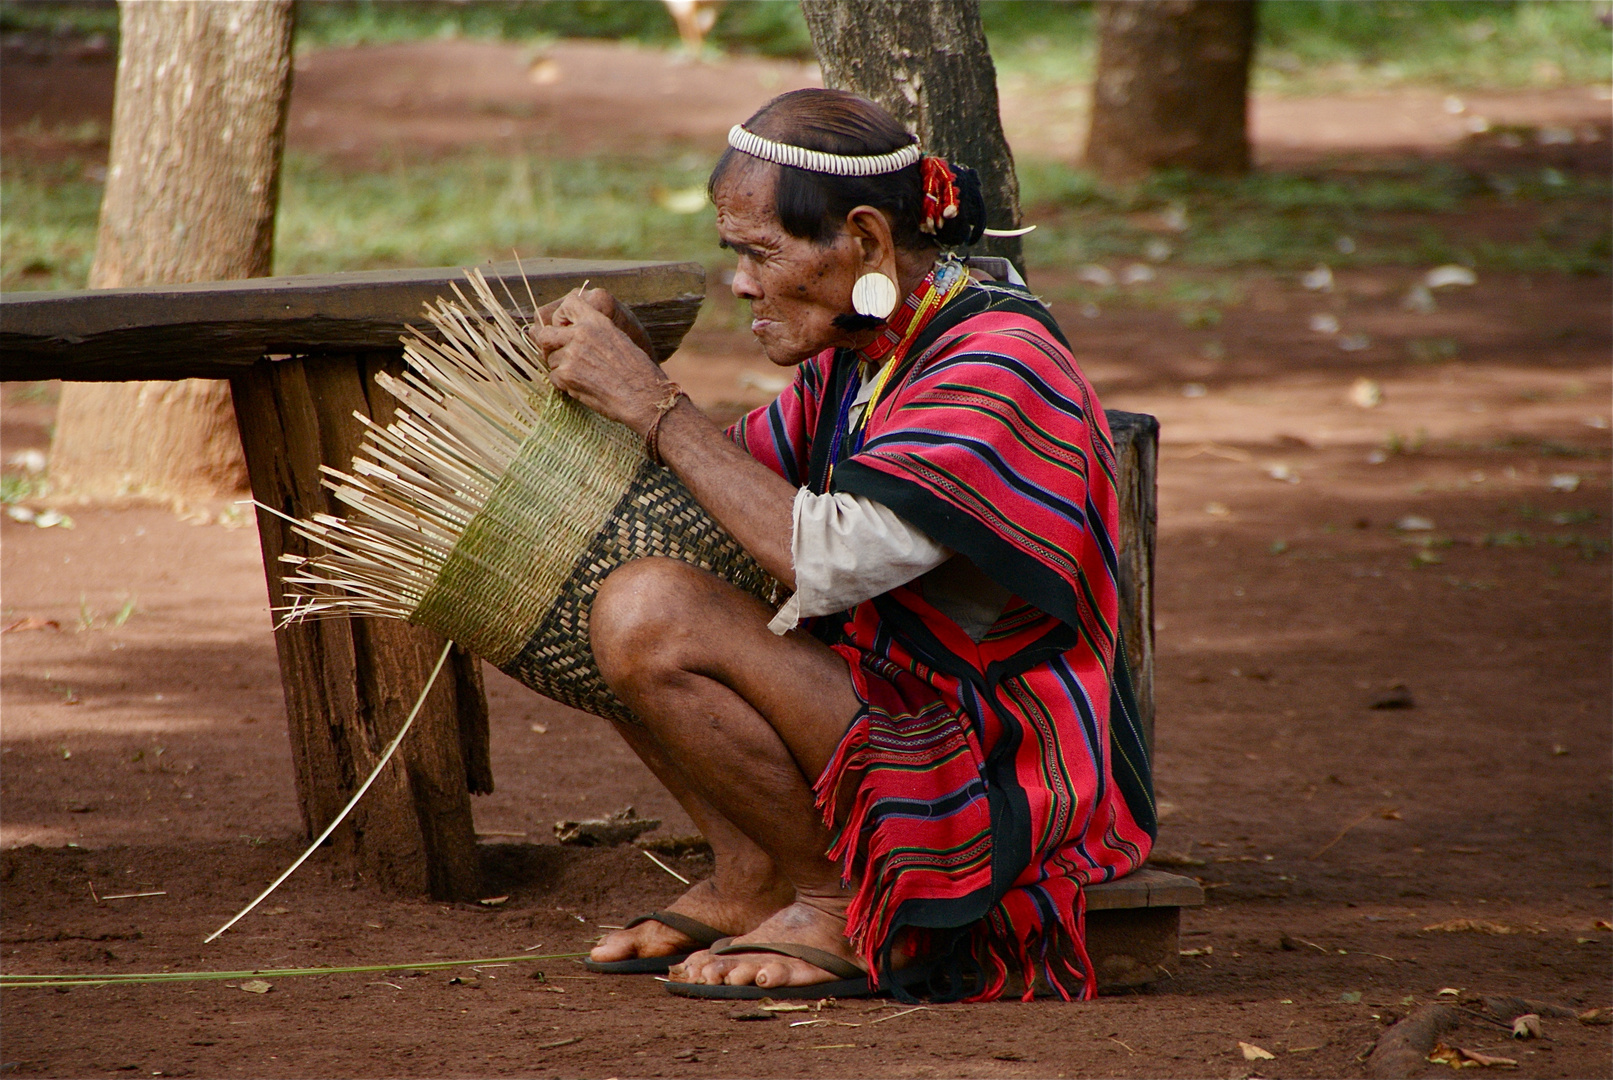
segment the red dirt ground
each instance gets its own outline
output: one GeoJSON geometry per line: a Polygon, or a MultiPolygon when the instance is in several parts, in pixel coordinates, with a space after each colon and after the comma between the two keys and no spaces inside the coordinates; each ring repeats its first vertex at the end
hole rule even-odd
{"type": "MultiPolygon", "coordinates": [[[[49,1076],[1353,1076],[1384,1025],[1441,991],[1519,994],[1585,1010],[1611,1006],[1610,831],[1609,330],[1608,279],[1485,275],[1476,287],[1443,292],[1432,315],[1400,310],[1411,269],[1344,273],[1326,302],[1281,275],[1253,275],[1213,336],[1225,355],[1206,359],[1207,334],[1156,308],[1055,309],[1107,404],[1161,417],[1157,760],[1163,864],[1203,879],[1210,902],[1185,914],[1181,975],[1144,992],[1082,1004],[942,1006],[905,1014],[876,1003],[842,1002],[809,1025],[735,1022],[723,1006],[670,999],[653,980],[588,976],[569,959],[473,970],[277,979],[268,994],[243,993],[236,982],[4,992],[0,1070],[49,1076]],[[1342,309],[1375,346],[1352,354],[1304,328],[1312,312],[1342,309]],[[1416,363],[1410,341],[1457,340],[1456,357],[1416,363]],[[1364,376],[1383,388],[1379,407],[1352,405],[1349,388],[1364,376]],[[1403,683],[1413,708],[1369,707],[1403,683]],[[1263,1046],[1275,1060],[1246,1062],[1239,1041],[1263,1046]],[[1428,930],[1461,918],[1495,932],[1428,930]],[[1403,451],[1368,462],[1392,431],[1403,451]],[[1433,530],[1397,530],[1408,515],[1430,519],[1433,530]]],[[[691,824],[604,726],[489,672],[496,792],[477,801],[489,896],[509,895],[503,906],[448,905],[355,889],[320,855],[218,943],[200,943],[302,850],[265,596],[254,531],[188,524],[156,509],[71,509],[73,530],[0,522],[4,625],[31,617],[57,626],[6,633],[0,665],[0,954],[5,972],[121,972],[392,963],[580,951],[606,926],[674,897],[679,886],[632,849],[581,851],[555,845],[550,823],[633,805],[679,835],[691,824]]],[[[509,122],[553,125],[554,139],[638,140],[655,131],[705,146],[762,99],[811,73],[755,60],[679,66],[660,54],[566,43],[549,54],[575,80],[523,86],[524,102],[567,86],[566,108],[509,122]],[[643,80],[665,80],[663,105],[644,108],[643,80]]],[[[301,61],[292,133],[304,146],[359,153],[362,141],[468,134],[445,110],[490,111],[498,92],[457,82],[460,107],[431,95],[440,71],[527,70],[519,48],[437,44],[309,55],[301,61]],[[417,104],[367,108],[390,84],[412,88],[417,104]]],[[[1454,138],[1431,121],[1389,142],[1380,135],[1428,104],[1409,93],[1355,101],[1271,101],[1257,110],[1264,158],[1366,149],[1450,154],[1454,138]]],[[[713,283],[715,311],[670,363],[707,409],[727,414],[765,399],[768,370],[745,335],[723,329],[733,305],[713,283]]],[[[1451,1041],[1514,1058],[1531,1078],[1613,1075],[1607,1028],[1547,1019],[1544,1039],[1520,1043],[1474,1020],[1451,1041]]],[[[1584,90],[1488,102],[1532,124],[1606,122],[1606,105],[1584,90]]],[[[0,453],[47,445],[48,403],[7,386],[0,453]]],[[[61,60],[32,73],[88,108],[109,72],[61,60]]],[[[50,152],[48,135],[15,133],[23,65],[1,67],[10,151],[50,152]]],[[[1007,126],[1035,127],[1010,93],[1007,126]]],[[[690,878],[707,871],[702,858],[672,864],[690,878]]],[[[1056,295],[1061,273],[1040,271],[1035,281],[1056,295]]]]}

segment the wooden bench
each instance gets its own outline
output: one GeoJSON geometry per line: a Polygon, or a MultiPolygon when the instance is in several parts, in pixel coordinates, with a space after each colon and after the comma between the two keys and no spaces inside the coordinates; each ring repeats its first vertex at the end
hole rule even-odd
{"type": "MultiPolygon", "coordinates": [[[[378,370],[401,370],[400,328],[421,319],[422,304],[450,293],[464,271],[442,268],[256,279],[146,288],[0,295],[0,378],[7,380],[121,381],[201,377],[230,379],[254,498],[294,518],[341,511],[319,484],[321,464],[347,469],[363,433],[354,411],[385,423],[392,402],[372,384],[378,370]]],[[[405,746],[332,839],[357,878],[395,889],[460,900],[481,895],[470,795],[492,790],[486,705],[476,658],[461,654],[427,701],[405,746]]],[[[411,707],[443,642],[426,630],[387,620],[325,620],[276,630],[301,817],[310,836],[325,828],[367,774],[411,707]]],[[[518,317],[588,281],[607,288],[634,310],[664,356],[673,352],[693,323],[705,291],[699,264],[534,259],[482,268],[498,295],[507,289],[518,317]]],[[[1192,879],[1148,869],[1088,891],[1090,950],[1105,989],[1135,986],[1169,974],[1176,964],[1180,906],[1202,903],[1202,891],[1192,879]]],[[[1157,423],[1150,415],[1109,412],[1120,467],[1122,624],[1137,677],[1137,699],[1150,749],[1153,741],[1153,589],[1157,423]]],[[[258,524],[271,605],[283,604],[280,554],[306,554],[306,545],[277,517],[260,511],[258,524]]]]}

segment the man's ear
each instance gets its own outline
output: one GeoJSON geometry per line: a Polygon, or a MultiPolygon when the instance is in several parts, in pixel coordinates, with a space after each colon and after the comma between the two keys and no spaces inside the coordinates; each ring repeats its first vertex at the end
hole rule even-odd
{"type": "Polygon", "coordinates": [[[894,238],[888,219],[881,211],[866,205],[861,205],[848,212],[846,222],[847,232],[859,244],[863,272],[882,271],[889,275],[896,265],[894,238]]]}

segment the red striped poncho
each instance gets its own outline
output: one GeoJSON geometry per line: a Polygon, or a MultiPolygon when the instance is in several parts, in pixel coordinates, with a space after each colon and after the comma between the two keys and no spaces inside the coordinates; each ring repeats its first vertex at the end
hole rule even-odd
{"type": "Polygon", "coordinates": [[[1143,863],[1154,840],[1155,818],[1148,762],[1119,642],[1115,455],[1105,415],[1048,311],[1025,292],[1007,285],[976,283],[938,312],[898,363],[894,387],[870,412],[862,448],[832,466],[828,459],[842,399],[858,380],[856,352],[829,350],[800,365],[792,385],[771,405],[754,411],[731,428],[732,438],[788,481],[815,491],[845,491],[876,500],[961,554],[1013,594],[998,622],[978,645],[924,599],[920,581],[903,586],[812,627],[847,659],[862,708],[817,784],[818,804],[838,838],[830,851],[855,889],[847,934],[872,973],[887,975],[898,930],[911,929],[921,952],[950,960],[955,995],[977,1000],[1001,997],[1013,971],[1022,977],[1027,999],[1037,974],[1065,997],[1091,997],[1096,981],[1085,950],[1083,885],[1123,876],[1143,863]],[[836,805],[841,780],[854,780],[852,805],[836,805]]]}

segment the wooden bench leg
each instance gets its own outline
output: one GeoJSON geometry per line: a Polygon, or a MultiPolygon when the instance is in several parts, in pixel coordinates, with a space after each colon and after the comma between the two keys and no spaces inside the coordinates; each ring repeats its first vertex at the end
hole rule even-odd
{"type": "Polygon", "coordinates": [[[1150,756],[1154,746],[1154,601],[1153,586],[1157,517],[1157,466],[1159,423],[1152,415],[1113,411],[1107,411],[1117,457],[1117,492],[1120,503],[1119,587],[1121,598],[1121,626],[1134,678],[1134,692],[1150,756]]]}
{"type": "Polygon", "coordinates": [[[1097,974],[1099,993],[1111,993],[1174,977],[1179,961],[1180,907],[1148,907],[1088,912],[1086,924],[1088,953],[1097,974]]]}
{"type": "MultiPolygon", "coordinates": [[[[469,795],[492,791],[486,706],[477,659],[456,649],[398,753],[332,839],[356,878],[403,892],[428,892],[438,899],[472,899],[479,893],[479,869],[469,795]]],[[[326,827],[363,781],[417,700],[444,641],[425,629],[390,620],[328,619],[280,628],[276,634],[300,808],[309,836],[326,827]]],[[[384,422],[391,415],[392,400],[372,382],[378,370],[401,371],[400,353],[380,352],[261,361],[231,384],[252,489],[256,500],[296,519],[340,511],[337,502],[320,485],[320,463],[346,470],[363,434],[354,410],[384,422]]],[[[308,546],[283,520],[259,510],[258,522],[271,606],[284,605],[281,554],[309,554],[308,546]]]]}
{"type": "Polygon", "coordinates": [[[1099,993],[1116,992],[1175,977],[1179,962],[1180,916],[1182,907],[1204,904],[1204,892],[1196,880],[1146,866],[1119,880],[1090,886],[1086,889],[1087,911],[1086,916],[1087,952],[1097,975],[1099,993]]]}

